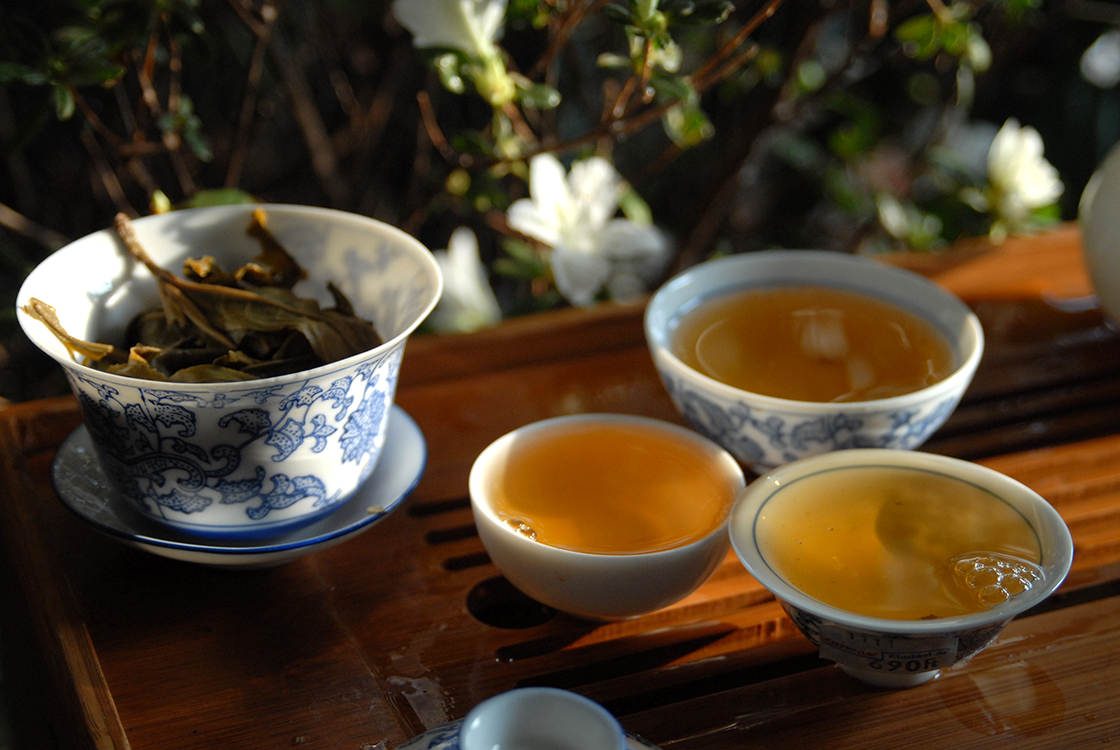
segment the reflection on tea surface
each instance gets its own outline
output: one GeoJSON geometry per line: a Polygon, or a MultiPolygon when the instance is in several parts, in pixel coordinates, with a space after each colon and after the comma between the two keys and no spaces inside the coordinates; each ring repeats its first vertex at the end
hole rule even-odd
{"type": "Polygon", "coordinates": [[[957,616],[985,610],[1029,589],[1042,578],[1040,545],[1035,532],[1021,514],[997,496],[974,485],[934,472],[900,467],[866,466],[839,468],[804,477],[781,488],[766,503],[754,526],[759,548],[768,565],[793,586],[824,603],[858,614],[891,619],[921,619],[957,616]]]}
{"type": "Polygon", "coordinates": [[[919,390],[951,375],[955,365],[951,344],[940,332],[907,310],[857,293],[817,286],[799,286],[748,290],[717,297],[684,315],[672,335],[672,353],[693,369],[736,388],[773,397],[812,402],[864,401],[891,397],[919,390]]]}

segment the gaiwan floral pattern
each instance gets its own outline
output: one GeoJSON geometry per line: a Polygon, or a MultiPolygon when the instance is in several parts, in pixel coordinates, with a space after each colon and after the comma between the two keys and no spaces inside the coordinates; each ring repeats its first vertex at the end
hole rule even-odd
{"type": "Polygon", "coordinates": [[[330,446],[340,462],[326,467],[340,471],[348,466],[360,472],[360,483],[372,473],[383,438],[379,427],[392,400],[402,349],[396,346],[381,357],[323,375],[271,384],[266,381],[242,389],[210,393],[168,389],[165,383],[141,381],[129,386],[68,370],[104,468],[118,489],[142,511],[159,517],[171,511],[198,517],[215,505],[243,505],[247,523],[262,522],[273,512],[304,502],[325,512],[348,498],[332,486],[330,473],[302,473],[286,467],[324,468],[322,461],[299,462],[300,453],[323,454],[330,446]]]}
{"type": "Polygon", "coordinates": [[[889,448],[910,450],[922,443],[950,416],[959,399],[954,396],[880,414],[850,414],[842,412],[802,418],[793,414],[764,413],[740,401],[718,402],[689,387],[662,367],[659,374],[671,398],[688,421],[700,432],[729,450],[736,458],[761,472],[806,455],[850,448],[889,448]]]}

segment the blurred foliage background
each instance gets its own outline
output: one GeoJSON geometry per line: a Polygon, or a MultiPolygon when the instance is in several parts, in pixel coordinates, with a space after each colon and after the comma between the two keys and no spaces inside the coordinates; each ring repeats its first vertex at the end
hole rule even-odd
{"type": "MultiPolygon", "coordinates": [[[[23,400],[65,389],[17,331],[13,300],[23,276],[53,248],[108,225],[118,210],[137,216],[167,207],[246,199],[318,205],[358,212],[399,226],[433,248],[444,248],[458,226],[474,230],[488,278],[506,317],[566,303],[551,284],[546,249],[510,228],[505,211],[528,193],[528,165],[534,153],[553,152],[566,163],[595,153],[607,157],[640,199],[622,209],[646,215],[671,238],[674,251],[664,274],[716,254],[779,247],[809,247],[868,253],[902,249],[936,251],[961,237],[992,233],[993,217],[962,196],[985,188],[985,153],[995,131],[1010,117],[1038,131],[1065,187],[1060,201],[1037,216],[1040,222],[1073,219],[1085,181],[1120,134],[1120,60],[1120,41],[1101,46],[1120,21],[1120,6],[1097,0],[661,0],[509,0],[498,40],[505,71],[518,82],[512,100],[488,99],[469,49],[418,48],[387,0],[9,0],[0,5],[0,265],[1,398],[23,400]],[[1087,50],[1097,43],[1098,72],[1087,77],[1082,70],[1087,50]],[[894,220],[884,222],[883,197],[892,200],[894,220]]],[[[478,10],[487,0],[463,0],[478,10]]]]}

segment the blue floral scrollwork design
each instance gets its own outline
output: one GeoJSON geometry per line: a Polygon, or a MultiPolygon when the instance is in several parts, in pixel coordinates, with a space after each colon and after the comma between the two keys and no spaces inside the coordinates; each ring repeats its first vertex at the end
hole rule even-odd
{"type": "MultiPolygon", "coordinates": [[[[133,503],[149,510],[197,514],[214,504],[245,504],[248,518],[259,521],[271,512],[310,499],[316,508],[334,504],[340,497],[329,494],[324,479],[311,475],[291,476],[256,466],[249,476],[235,475],[243,462],[243,450],[258,441],[272,449],[272,462],[281,462],[305,446],[311,453],[322,453],[338,430],[343,462],[359,462],[378,448],[378,426],[383,423],[396,373],[391,365],[385,378],[376,372],[384,357],[336,379],[325,389],[309,381],[290,386],[276,385],[233,393],[221,393],[208,398],[161,388],[137,386],[122,396],[122,388],[69,370],[93,440],[98,445],[104,467],[133,503]],[[235,407],[239,402],[246,405],[215,420],[217,434],[198,435],[200,414],[207,409],[235,407]]],[[[371,460],[363,470],[368,475],[373,469],[371,460]]]]}
{"type": "Polygon", "coordinates": [[[701,433],[724,447],[741,461],[756,465],[775,465],[820,452],[856,448],[889,448],[912,449],[924,442],[948,417],[956,406],[956,398],[947,398],[930,409],[927,404],[870,417],[839,412],[803,419],[771,414],[763,416],[743,402],[724,403],[712,399],[693,389],[664,369],[659,374],[669,394],[689,423],[701,433]]]}

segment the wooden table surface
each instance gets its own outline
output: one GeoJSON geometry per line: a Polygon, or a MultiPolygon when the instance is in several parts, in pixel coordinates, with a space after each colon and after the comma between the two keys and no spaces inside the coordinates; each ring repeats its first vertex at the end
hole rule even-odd
{"type": "Polygon", "coordinates": [[[49,472],[55,449],[81,419],[70,397],[15,405],[1,411],[0,610],[9,657],[5,681],[17,686],[17,724],[29,747],[134,748],[327,748],[391,750],[422,731],[462,716],[481,699],[517,686],[550,685],[574,690],[605,704],[629,730],[666,750],[721,748],[1090,747],[1120,739],[1120,336],[1093,305],[1075,226],[1066,226],[1038,238],[959,248],[943,256],[896,258],[958,293],[982,318],[988,345],[979,372],[958,411],[923,449],[979,461],[1026,483],[1053,503],[1069,524],[1076,544],[1073,571],[1058,592],[1037,609],[1015,620],[989,649],[931,683],[905,691],[881,691],[856,682],[819,657],[766,593],[732,556],[693,595],[665,610],[624,622],[597,625],[551,612],[514,592],[490,563],[474,530],[466,491],[469,466],[484,445],[514,427],[549,416],[590,411],[637,413],[680,422],[659,382],[643,342],[640,305],[566,311],[507,322],[493,330],[464,336],[416,338],[408,344],[397,400],[423,430],[430,453],[423,480],[399,509],[358,537],[287,564],[257,571],[222,570],[156,557],[104,537],[67,512],[52,491],[49,472]]]}

